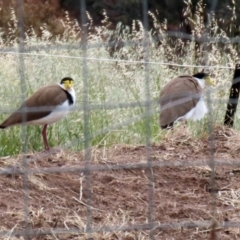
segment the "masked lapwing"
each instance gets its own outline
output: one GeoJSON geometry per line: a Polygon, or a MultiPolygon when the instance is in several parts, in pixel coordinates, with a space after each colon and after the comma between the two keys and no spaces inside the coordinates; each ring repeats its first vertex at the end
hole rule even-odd
{"type": "Polygon", "coordinates": [[[195,120],[193,121],[199,120],[204,117],[208,110],[203,98],[203,91],[206,85],[214,85],[208,74],[204,73],[199,73],[192,75],[187,75],[179,76],[173,79],[169,82],[161,89],[160,96],[160,113],[159,122],[162,129],[168,128],[168,129],[172,128],[174,123],[178,121],[186,121],[190,119],[195,120]]]}
{"type": "Polygon", "coordinates": [[[55,84],[43,87],[38,90],[31,96],[27,100],[23,102],[19,109],[14,112],[5,120],[1,123],[0,128],[6,128],[11,126],[20,125],[43,125],[42,134],[45,150],[47,151],[50,149],[47,137],[47,126],[58,121],[67,115],[70,109],[75,103],[76,99],[75,94],[73,87],[73,79],[69,77],[64,77],[59,84],[55,84]]]}

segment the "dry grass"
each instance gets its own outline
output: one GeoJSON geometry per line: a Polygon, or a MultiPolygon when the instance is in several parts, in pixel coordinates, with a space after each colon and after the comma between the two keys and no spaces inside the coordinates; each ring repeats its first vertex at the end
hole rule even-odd
{"type": "MultiPolygon", "coordinates": [[[[35,175],[29,174],[28,179],[29,219],[32,229],[46,230],[62,228],[69,231],[73,228],[87,230],[87,219],[86,206],[90,207],[92,213],[91,224],[94,228],[123,226],[131,226],[135,224],[143,224],[147,223],[148,199],[148,182],[147,173],[144,169],[118,170],[109,170],[110,166],[124,164],[133,165],[146,162],[146,151],[144,146],[117,145],[112,148],[91,148],[91,161],[95,166],[104,165],[107,171],[95,171],[91,173],[92,185],[90,206],[87,201],[87,182],[86,175],[80,172],[60,172],[66,168],[84,166],[84,152],[58,151],[48,155],[40,154],[36,157],[30,153],[27,157],[30,170],[52,169],[58,166],[60,173],[43,173],[35,175]]],[[[211,204],[211,183],[210,178],[211,170],[206,164],[209,159],[209,137],[203,134],[200,139],[182,131],[180,127],[165,135],[161,143],[152,145],[151,155],[153,160],[153,165],[161,164],[161,167],[154,167],[153,171],[155,182],[154,188],[155,222],[163,223],[200,222],[211,221],[213,214],[211,204]],[[190,165],[184,167],[186,163],[190,165]]],[[[216,197],[216,210],[214,214],[217,222],[218,236],[222,239],[237,239],[239,228],[230,228],[224,229],[222,225],[224,221],[238,221],[239,209],[239,168],[233,164],[237,163],[238,155],[235,143],[240,140],[238,132],[223,126],[215,126],[214,131],[215,152],[214,156],[216,160],[216,182],[218,191],[216,197]]],[[[25,214],[23,210],[23,204],[22,177],[16,174],[0,178],[0,183],[3,189],[1,194],[0,209],[3,219],[1,230],[19,230],[24,229],[25,214]],[[7,211],[2,210],[8,205],[7,211]]],[[[149,239],[149,231],[140,229],[135,231],[101,231],[90,234],[84,233],[48,234],[45,239],[86,239],[90,237],[94,239],[149,239]]],[[[211,225],[192,229],[178,228],[170,230],[164,229],[155,232],[155,236],[164,239],[196,239],[207,239],[211,231],[211,225]]],[[[5,158],[0,161],[1,169],[18,164],[25,155],[21,155],[16,158],[5,158]]],[[[43,236],[36,237],[41,240],[43,236]]]]}
{"type": "MultiPolygon", "coordinates": [[[[87,39],[88,43],[86,69],[88,84],[88,98],[90,107],[95,108],[89,112],[89,142],[91,146],[107,147],[122,143],[136,145],[145,143],[146,127],[146,120],[145,107],[139,103],[146,101],[146,70],[142,62],[148,49],[149,67],[149,85],[151,105],[149,121],[151,128],[151,138],[155,141],[159,141],[163,138],[158,125],[158,107],[157,100],[161,87],[173,77],[182,74],[191,74],[197,71],[202,71],[202,68],[173,66],[167,64],[191,65],[206,64],[202,62],[206,53],[209,66],[219,66],[234,67],[239,54],[232,43],[223,46],[217,43],[211,43],[204,51],[202,44],[196,55],[195,42],[182,39],[173,39],[167,36],[165,23],[159,23],[151,12],[149,13],[154,22],[154,30],[147,32],[148,46],[144,47],[143,41],[145,34],[144,29],[140,21],[133,21],[131,28],[119,24],[114,32],[107,29],[108,23],[107,15],[101,27],[88,26],[94,29],[94,33],[88,35],[87,39]],[[122,107],[131,103],[135,103],[136,107],[122,107]],[[160,43],[155,39],[161,39],[160,43]]],[[[42,37],[38,38],[34,31],[29,32],[24,43],[26,50],[31,50],[24,57],[25,90],[22,94],[19,72],[19,63],[17,54],[7,53],[0,55],[0,59],[3,65],[0,77],[4,83],[0,91],[2,105],[1,111],[8,114],[14,110],[21,103],[23,95],[28,96],[42,86],[57,82],[63,77],[70,76],[75,80],[75,88],[77,95],[77,102],[75,110],[65,119],[49,127],[49,138],[51,146],[59,146],[82,151],[84,144],[84,135],[83,106],[84,102],[83,95],[84,91],[83,82],[83,52],[79,45],[81,28],[76,21],[70,21],[68,14],[63,21],[65,30],[63,36],[52,41],[52,37],[46,26],[42,26],[42,37]]],[[[226,108],[226,103],[233,73],[232,68],[224,69],[216,67],[208,69],[217,86],[210,89],[213,109],[211,122],[222,123],[226,108]]],[[[22,132],[20,126],[1,132],[0,151],[1,156],[15,155],[22,152],[22,132]]],[[[42,150],[40,131],[39,127],[28,127],[27,132],[27,148],[29,152],[42,150]]],[[[199,136],[208,129],[208,117],[202,121],[189,124],[189,132],[195,136],[199,136]]],[[[201,37],[204,25],[203,19],[195,17],[196,27],[194,34],[201,37]]],[[[226,34],[214,24],[213,29],[217,29],[211,37],[228,39],[226,34]]],[[[14,11],[12,11],[12,32],[16,32],[17,22],[14,11]]],[[[17,51],[18,43],[16,38],[11,38],[10,45],[17,51]]],[[[236,129],[239,125],[239,115],[237,112],[236,121],[236,129]]],[[[0,37],[0,44],[2,48],[6,47],[0,37]]],[[[5,118],[7,114],[1,114],[0,121],[5,118]]],[[[88,14],[90,24],[92,19],[88,14]]]]}
{"type": "MultiPolygon", "coordinates": [[[[90,162],[96,166],[107,167],[104,171],[91,171],[91,189],[88,188],[86,175],[80,170],[72,171],[84,165],[84,151],[83,92],[83,52],[79,47],[79,34],[81,30],[76,22],[71,22],[66,15],[64,38],[56,38],[54,44],[45,25],[42,29],[43,37],[39,39],[33,32],[26,38],[25,45],[26,49],[34,47],[30,54],[24,56],[25,67],[26,95],[30,94],[40,87],[57,81],[66,75],[75,78],[75,89],[78,97],[76,108],[67,118],[51,127],[49,132],[50,144],[56,146],[51,153],[35,152],[42,149],[40,131],[37,127],[28,127],[27,132],[27,153],[22,154],[22,134],[20,126],[1,132],[0,153],[4,157],[0,159],[0,169],[14,172],[0,178],[0,185],[2,190],[0,199],[1,231],[10,230],[10,234],[3,239],[14,239],[12,231],[25,229],[26,217],[32,229],[51,231],[44,239],[109,239],[142,240],[149,239],[149,231],[141,228],[122,232],[118,229],[86,233],[88,219],[87,206],[91,211],[90,225],[95,228],[104,226],[113,227],[131,226],[148,222],[149,183],[146,169],[133,167],[139,164],[145,165],[147,161],[145,144],[146,140],[146,127],[145,108],[140,104],[135,107],[123,107],[119,104],[139,103],[146,100],[146,70],[142,62],[135,62],[143,60],[146,50],[143,43],[144,30],[141,22],[133,21],[131,33],[127,32],[128,28],[120,25],[116,31],[109,32],[106,27],[108,23],[107,16],[103,26],[95,28],[95,33],[88,36],[87,62],[88,96],[90,106],[99,106],[89,112],[90,162]],[[29,174],[27,174],[28,190],[24,190],[24,177],[16,172],[24,170],[23,165],[24,160],[28,163],[29,174]],[[76,228],[84,232],[60,234],[52,232],[58,228],[69,230],[76,228]],[[111,165],[117,166],[127,163],[130,169],[110,169],[111,165]],[[25,196],[28,200],[28,213],[24,212],[25,196]],[[127,40],[133,40],[132,46],[127,44],[127,40]],[[89,190],[92,195],[89,203],[89,190]],[[110,109],[101,109],[106,105],[110,109]]],[[[239,213],[239,170],[234,165],[238,159],[239,151],[239,112],[236,116],[236,126],[233,130],[222,125],[233,69],[210,68],[210,73],[217,83],[216,88],[210,89],[212,100],[212,120],[208,116],[200,122],[190,122],[187,128],[181,125],[168,132],[159,130],[158,121],[158,107],[156,102],[161,87],[173,77],[177,75],[195,72],[195,67],[181,67],[165,65],[160,63],[170,63],[191,65],[203,63],[203,55],[208,53],[208,64],[234,67],[238,54],[233,44],[220,45],[214,42],[208,46],[207,51],[200,47],[196,54],[194,41],[172,40],[166,34],[165,23],[158,23],[154,20],[156,35],[162,39],[161,44],[157,45],[150,30],[147,34],[149,61],[149,83],[152,114],[149,118],[152,144],[151,153],[154,182],[154,222],[168,224],[195,221],[211,221],[213,214],[211,204],[212,200],[209,161],[212,152],[216,160],[216,182],[218,191],[216,198],[216,217],[219,239],[239,239],[239,228],[220,229],[223,221],[237,221],[239,213]],[[209,121],[213,122],[214,130],[209,138],[209,121]],[[209,148],[211,139],[214,149],[209,148]]],[[[15,54],[1,54],[0,59],[3,65],[0,77],[4,83],[0,91],[2,110],[11,111],[21,102],[22,96],[18,67],[19,63],[15,54]]],[[[171,229],[156,229],[154,233],[158,239],[207,239],[212,228],[208,225],[191,229],[178,227],[171,229]]],[[[195,35],[202,36],[204,24],[200,16],[195,16],[195,35]]],[[[216,30],[212,36],[229,38],[215,25],[216,30]]],[[[11,45],[17,48],[17,39],[12,39],[11,45]]],[[[32,239],[43,239],[43,236],[36,236],[32,239]]],[[[16,26],[16,19],[13,11],[13,20],[16,26]]],[[[5,47],[1,40],[1,47],[5,47]]],[[[6,116],[2,115],[0,120],[6,116]]]]}

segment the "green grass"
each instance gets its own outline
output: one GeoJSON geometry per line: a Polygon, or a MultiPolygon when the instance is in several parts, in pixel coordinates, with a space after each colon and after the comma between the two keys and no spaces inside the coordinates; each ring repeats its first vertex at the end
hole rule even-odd
{"type": "MultiPolygon", "coordinates": [[[[49,141],[51,146],[62,146],[74,150],[81,150],[84,146],[84,115],[83,110],[84,96],[82,50],[69,47],[65,49],[55,48],[42,49],[31,51],[32,55],[24,55],[25,68],[19,65],[18,54],[0,54],[1,67],[0,76],[0,94],[1,110],[15,110],[20,105],[22,98],[19,71],[19,67],[24,70],[26,85],[26,96],[30,95],[39,88],[46,85],[58,82],[65,76],[71,76],[75,81],[75,89],[77,97],[76,108],[66,118],[48,128],[49,141]]],[[[120,103],[142,102],[146,100],[146,74],[144,65],[141,63],[117,62],[110,59],[135,60],[143,59],[145,50],[141,44],[134,46],[127,46],[114,53],[113,58],[109,57],[109,50],[101,46],[91,48],[91,44],[107,43],[99,32],[88,36],[87,57],[100,60],[87,60],[88,99],[90,105],[115,104],[116,106],[120,103]],[[104,61],[100,59],[108,59],[111,61],[104,61]]],[[[89,112],[89,140],[91,146],[109,146],[120,143],[135,144],[144,144],[146,140],[146,118],[134,119],[145,112],[145,108],[141,106],[136,107],[108,109],[94,109],[89,112]]],[[[149,77],[150,101],[158,98],[161,87],[173,77],[182,74],[190,74],[194,73],[194,68],[165,66],[157,63],[169,62],[180,64],[198,64],[200,59],[195,59],[193,42],[189,41],[184,43],[180,40],[176,40],[176,45],[166,38],[157,49],[151,36],[148,48],[149,60],[157,64],[149,64],[149,77]],[[186,54],[176,55],[176,49],[183,48],[186,54]]],[[[210,73],[218,84],[215,89],[211,88],[211,95],[215,100],[213,107],[213,117],[215,122],[222,123],[225,112],[226,104],[218,102],[219,99],[227,99],[233,73],[233,69],[210,69],[210,73]]],[[[20,154],[22,150],[22,128],[19,126],[0,131],[0,156],[20,154]]],[[[231,49],[229,53],[214,43],[208,53],[209,66],[220,65],[234,67],[237,54],[233,46],[229,45],[225,48],[231,49]]],[[[27,131],[27,151],[41,151],[43,147],[40,126],[28,126],[27,131]]],[[[151,140],[160,141],[162,134],[158,125],[158,106],[156,102],[149,109],[155,113],[148,118],[151,128],[151,140]]],[[[34,35],[25,40],[26,47],[31,46],[54,46],[47,31],[43,39],[38,39],[34,35]]],[[[63,39],[55,41],[57,44],[65,47],[69,44],[79,45],[79,41],[76,37],[78,33],[74,32],[69,33],[69,27],[63,39]]],[[[199,122],[188,124],[193,135],[199,136],[206,127],[206,119],[199,122]]],[[[134,31],[130,38],[139,42],[143,36],[143,31],[141,26],[139,31],[134,31]]],[[[107,33],[105,26],[95,31],[107,33]]],[[[1,113],[0,117],[1,121],[9,115],[1,113]]],[[[13,46],[17,46],[17,40],[12,41],[13,46]]]]}

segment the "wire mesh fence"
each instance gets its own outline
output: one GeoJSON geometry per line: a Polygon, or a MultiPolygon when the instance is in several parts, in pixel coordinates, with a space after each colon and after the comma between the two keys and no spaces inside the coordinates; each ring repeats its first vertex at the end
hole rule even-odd
{"type": "MultiPolygon", "coordinates": [[[[71,111],[77,115],[76,124],[80,118],[83,123],[81,128],[75,131],[82,131],[82,136],[78,136],[61,147],[62,151],[82,143],[83,154],[81,164],[79,159],[73,165],[32,167],[38,161],[52,156],[53,152],[46,152],[29,157],[27,153],[28,145],[28,130],[26,126],[21,127],[21,150],[21,164],[2,168],[0,172],[1,177],[12,176],[21,176],[23,196],[20,196],[24,199],[22,225],[21,229],[9,228],[1,228],[0,235],[3,239],[9,239],[20,236],[24,239],[47,239],[46,236],[53,236],[57,239],[91,239],[102,239],[94,236],[95,233],[106,233],[141,231],[145,231],[146,236],[126,239],[164,239],[159,235],[162,230],[185,229],[199,229],[207,232],[210,239],[217,239],[216,232],[220,229],[239,228],[239,222],[234,219],[218,221],[216,219],[217,210],[216,206],[217,192],[215,170],[217,166],[238,166],[240,162],[215,158],[215,140],[212,136],[214,132],[214,113],[213,108],[214,104],[226,103],[227,99],[219,97],[212,97],[212,93],[226,90],[225,82],[210,91],[206,91],[206,101],[209,109],[207,125],[208,141],[208,159],[188,160],[154,161],[152,155],[153,149],[152,122],[157,120],[153,116],[159,115],[158,100],[152,97],[152,65],[173,68],[174,74],[178,72],[177,68],[186,69],[189,73],[189,69],[202,69],[206,71],[212,70],[216,71],[221,70],[227,75],[233,72],[234,64],[219,65],[216,60],[214,65],[208,54],[208,44],[219,43],[226,44],[239,42],[238,38],[211,37],[209,33],[214,10],[219,1],[211,1],[211,10],[202,36],[195,38],[191,35],[179,32],[165,32],[163,38],[176,37],[182,40],[188,40],[202,42],[203,59],[202,64],[180,63],[171,61],[167,62],[160,62],[151,58],[151,51],[148,32],[148,4],[147,0],[142,1],[144,35],[141,43],[143,52],[142,59],[94,57],[90,49],[107,49],[112,43],[97,43],[89,44],[88,39],[86,11],[86,0],[80,0],[81,10],[81,41],[77,44],[68,43],[47,45],[41,43],[31,46],[25,45],[23,27],[24,23],[23,18],[24,11],[22,0],[18,0],[17,13],[17,18],[19,34],[18,47],[7,47],[0,50],[0,54],[16,57],[18,62],[17,68],[19,72],[21,103],[27,96],[27,86],[29,79],[29,70],[25,62],[31,62],[31,57],[37,57],[46,62],[53,58],[57,61],[73,59],[78,62],[71,67],[77,69],[76,76],[81,76],[82,82],[82,93],[77,96],[80,100],[71,111]],[[186,168],[196,166],[207,166],[211,168],[209,179],[211,199],[209,203],[210,210],[208,220],[204,219],[200,220],[192,217],[187,221],[178,220],[171,222],[162,222],[155,216],[158,209],[154,200],[160,196],[155,194],[156,190],[155,181],[157,177],[154,173],[154,168],[178,167],[186,168]],[[84,218],[85,224],[81,226],[69,227],[60,227],[56,226],[39,228],[31,226],[31,195],[32,183],[29,179],[36,175],[53,174],[54,179],[57,173],[77,173],[80,179],[84,175],[85,180],[84,191],[85,202],[79,201],[86,210],[84,218]],[[137,223],[133,220],[126,224],[115,224],[110,221],[106,224],[102,222],[95,224],[93,214],[94,209],[93,202],[94,176],[97,172],[118,171],[123,170],[133,171],[138,170],[145,171],[147,180],[147,198],[146,205],[147,213],[144,221],[137,223]],[[97,62],[96,68],[104,62],[111,64],[107,69],[109,73],[113,67],[119,67],[113,64],[123,64],[126,72],[128,65],[140,65],[143,82],[142,97],[133,101],[118,102],[111,99],[107,102],[94,102],[94,97],[90,97],[91,83],[94,78],[91,74],[92,68],[88,67],[91,61],[97,62]],[[92,161],[92,139],[135,123],[143,120],[144,142],[144,161],[103,163],[97,164],[92,161]],[[129,115],[124,114],[118,122],[104,125],[104,122],[99,129],[92,129],[91,122],[91,112],[96,111],[98,115],[102,110],[108,119],[107,110],[120,110],[132,108],[137,108],[141,111],[129,115]],[[79,50],[81,57],[73,52],[79,50]],[[64,54],[64,51],[70,49],[70,53],[64,54]],[[52,53],[46,53],[49,49],[52,53]]],[[[30,111],[50,111],[54,107],[38,107],[34,108],[21,109],[23,123],[30,111]]],[[[3,107],[0,113],[10,113],[14,109],[7,107],[3,107]]],[[[135,46],[136,41],[126,41],[125,47],[135,46]]],[[[118,86],[113,95],[119,93],[121,99],[122,90],[118,86]]],[[[124,71],[122,77],[128,77],[124,71]]],[[[110,79],[113,83],[119,79],[110,79]]],[[[125,239],[114,237],[108,239],[125,239]]],[[[57,75],[56,71],[53,67],[53,71],[57,75]]],[[[15,198],[21,198],[18,194],[15,198]]],[[[167,77],[166,82],[171,79],[167,77]]],[[[136,70],[133,74],[138,74],[136,70]]],[[[96,91],[101,92],[101,88],[96,91]]]]}

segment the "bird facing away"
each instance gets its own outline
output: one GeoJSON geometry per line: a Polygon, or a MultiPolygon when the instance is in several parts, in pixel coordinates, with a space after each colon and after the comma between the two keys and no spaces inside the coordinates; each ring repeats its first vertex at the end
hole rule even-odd
{"type": "Polygon", "coordinates": [[[160,96],[160,113],[159,122],[162,129],[168,128],[169,129],[173,127],[174,122],[181,121],[186,121],[190,119],[195,120],[193,121],[199,120],[204,117],[204,116],[208,111],[207,107],[203,99],[203,91],[206,85],[214,85],[210,78],[208,74],[204,73],[197,73],[192,76],[188,75],[179,76],[173,79],[169,82],[161,89],[160,96]]]}
{"type": "Polygon", "coordinates": [[[60,120],[69,112],[70,108],[74,105],[76,100],[75,93],[73,86],[73,79],[69,77],[64,77],[59,84],[55,84],[43,87],[38,90],[31,96],[27,100],[23,102],[19,109],[14,112],[5,120],[0,124],[0,128],[4,129],[11,126],[20,125],[43,125],[42,134],[45,150],[47,151],[50,149],[47,138],[46,129],[47,131],[47,126],[60,120]]]}

